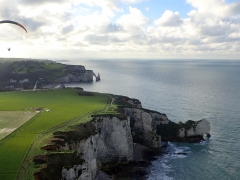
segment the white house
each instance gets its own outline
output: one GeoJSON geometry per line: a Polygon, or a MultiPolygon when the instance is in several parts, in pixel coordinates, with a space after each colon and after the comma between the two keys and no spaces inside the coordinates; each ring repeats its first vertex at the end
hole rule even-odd
{"type": "Polygon", "coordinates": [[[25,83],[29,82],[29,79],[22,79],[24,80],[19,80],[19,83],[25,83]]]}
{"type": "Polygon", "coordinates": [[[13,83],[17,83],[17,80],[11,79],[10,78],[10,82],[13,83]]]}

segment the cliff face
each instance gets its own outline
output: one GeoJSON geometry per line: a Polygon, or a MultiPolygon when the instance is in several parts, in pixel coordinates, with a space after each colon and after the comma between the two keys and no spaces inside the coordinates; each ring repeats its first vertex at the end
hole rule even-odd
{"type": "Polygon", "coordinates": [[[156,132],[155,123],[155,119],[158,118],[165,122],[166,121],[168,121],[168,119],[166,119],[164,115],[155,113],[151,114],[141,109],[135,108],[124,108],[125,114],[126,115],[127,115],[130,120],[132,132],[133,139],[135,143],[138,143],[144,145],[148,147],[155,148],[160,148],[161,146],[161,136],[159,136],[156,132]]]}
{"type": "Polygon", "coordinates": [[[205,134],[208,136],[210,135],[210,123],[205,119],[201,119],[203,120],[195,121],[187,121],[179,131],[179,137],[182,138],[186,138],[197,137],[201,136],[205,134]]]}
{"type": "Polygon", "coordinates": [[[66,76],[59,78],[58,77],[58,82],[61,83],[77,82],[92,82],[93,80],[93,78],[94,74],[92,70],[85,70],[84,73],[78,74],[70,74],[70,73],[66,76]]]}
{"type": "Polygon", "coordinates": [[[192,143],[202,141],[200,140],[204,140],[204,136],[210,137],[210,124],[207,120],[203,119],[202,120],[196,121],[194,121],[190,120],[184,123],[181,122],[177,123],[176,123],[169,121],[169,123],[164,125],[165,124],[159,124],[156,126],[157,132],[157,134],[161,135],[162,140],[164,141],[168,141],[187,142],[192,143]]]}
{"type": "Polygon", "coordinates": [[[70,65],[67,67],[69,67],[68,71],[68,75],[67,75],[63,77],[58,78],[58,82],[61,83],[78,82],[92,82],[93,80],[93,76],[95,75],[92,70],[86,70],[84,66],[77,66],[70,65]]]}
{"type": "MultiPolygon", "coordinates": [[[[109,162],[114,163],[128,163],[129,161],[133,161],[133,140],[131,134],[130,122],[128,119],[120,120],[116,117],[109,117],[95,116],[93,121],[92,121],[86,125],[80,126],[73,132],[64,132],[56,134],[54,139],[55,145],[57,151],[75,151],[79,157],[81,157],[85,162],[81,164],[75,164],[75,167],[82,167],[78,170],[81,170],[81,174],[76,175],[76,170],[73,171],[74,166],[65,164],[65,166],[73,166],[68,170],[64,169],[62,170],[67,178],[72,177],[77,178],[80,180],[86,180],[99,179],[100,176],[104,176],[104,173],[100,171],[102,165],[109,162]],[[89,134],[89,137],[86,138],[81,136],[77,137],[75,135],[79,130],[84,134],[89,134]]],[[[46,150],[53,150],[52,147],[50,148],[45,147],[46,150]]],[[[41,177],[42,172],[40,172],[36,177],[41,177]]],[[[46,170],[44,170],[44,174],[46,174],[46,170]]]]}
{"type": "MultiPolygon", "coordinates": [[[[61,152],[75,152],[77,161],[70,161],[75,163],[69,163],[69,160],[64,160],[69,156],[59,154],[60,159],[62,155],[65,163],[55,163],[57,169],[56,172],[59,172],[59,167],[63,168],[61,172],[53,176],[60,178],[85,180],[102,179],[107,180],[108,176],[103,171],[112,164],[126,164],[132,161],[141,161],[142,159],[143,149],[159,149],[161,146],[161,140],[190,142],[202,140],[204,134],[209,134],[210,128],[210,124],[207,120],[193,121],[188,121],[185,123],[175,123],[169,120],[165,114],[141,108],[141,104],[140,101],[127,99],[127,102],[134,107],[121,107],[121,115],[94,115],[91,121],[75,127],[72,131],[66,132],[56,132],[52,140],[51,145],[43,147],[43,149],[47,150],[51,155],[52,151],[61,152]]],[[[41,162],[47,164],[50,168],[45,168],[35,174],[36,179],[43,179],[41,178],[52,173],[54,168],[48,163],[52,161],[50,155],[44,155],[39,159],[46,159],[41,162]]]]}
{"type": "Polygon", "coordinates": [[[158,112],[144,109],[130,108],[124,108],[126,115],[130,117],[133,138],[137,142],[144,145],[155,148],[160,147],[161,143],[161,139],[165,141],[169,141],[192,142],[198,142],[203,139],[204,135],[210,136],[210,124],[207,120],[203,119],[198,121],[192,121],[190,120],[185,123],[181,122],[177,123],[170,121],[166,115],[158,112]]]}
{"type": "Polygon", "coordinates": [[[131,134],[130,123],[128,120],[120,120],[115,117],[112,118],[108,117],[104,117],[98,116],[100,117],[95,117],[95,126],[98,133],[94,135],[77,143],[71,144],[66,144],[62,148],[66,150],[70,150],[70,146],[73,146],[73,150],[77,151],[79,154],[83,153],[82,158],[87,162],[83,164],[86,168],[82,173],[79,179],[84,180],[90,180],[98,178],[99,171],[101,164],[111,162],[119,163],[128,162],[133,160],[133,142],[131,134]]]}

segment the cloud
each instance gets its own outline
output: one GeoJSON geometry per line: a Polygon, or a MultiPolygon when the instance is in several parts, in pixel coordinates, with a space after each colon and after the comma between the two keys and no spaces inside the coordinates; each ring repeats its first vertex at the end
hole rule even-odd
{"type": "Polygon", "coordinates": [[[75,0],[75,5],[77,4],[81,5],[79,4],[84,4],[91,7],[97,6],[95,7],[100,7],[101,9],[102,14],[104,14],[111,17],[115,16],[115,13],[118,12],[122,11],[120,7],[118,5],[116,0],[86,0],[88,1],[84,0],[75,0]]]}
{"type": "Polygon", "coordinates": [[[147,54],[151,57],[169,57],[175,54],[177,58],[183,55],[192,55],[192,56],[209,54],[218,56],[222,56],[231,54],[235,57],[239,55],[240,41],[240,2],[227,3],[225,0],[185,0],[192,8],[188,13],[186,17],[178,12],[167,10],[160,16],[154,20],[150,15],[153,8],[150,3],[144,2],[144,6],[128,7],[129,4],[135,4],[143,2],[144,0],[60,0],[19,0],[19,3],[13,3],[9,6],[9,0],[0,0],[0,19],[9,19],[17,21],[27,27],[28,33],[17,33],[23,31],[15,26],[2,25],[0,33],[1,38],[0,48],[6,49],[6,46],[18,47],[19,51],[18,55],[29,56],[29,54],[41,56],[48,56],[52,57],[65,54],[64,57],[78,57],[79,52],[85,56],[95,56],[101,57],[108,54],[112,56],[116,53],[130,56],[142,57],[143,52],[147,54]],[[142,11],[146,12],[149,7],[148,12],[144,15],[142,11]],[[128,11],[123,11],[123,9],[128,9],[128,11]]]}
{"type": "Polygon", "coordinates": [[[240,6],[240,2],[228,3],[227,4],[225,0],[210,0],[212,1],[206,0],[200,0],[202,1],[196,0],[186,0],[187,4],[188,3],[195,8],[199,14],[204,14],[209,15],[211,14],[217,17],[222,17],[236,15],[240,15],[240,10],[239,12],[240,6]]]}
{"type": "Polygon", "coordinates": [[[123,28],[128,29],[143,28],[150,22],[149,18],[145,17],[139,9],[131,7],[129,7],[129,14],[122,15],[121,17],[117,19],[116,23],[122,26],[123,28]]]}
{"type": "Polygon", "coordinates": [[[74,26],[71,24],[62,28],[62,33],[65,34],[66,34],[74,30],[74,26]]]}
{"type": "Polygon", "coordinates": [[[40,5],[44,3],[60,3],[64,1],[65,0],[19,0],[19,2],[24,4],[27,5],[39,5],[40,3],[40,5]]]}
{"type": "Polygon", "coordinates": [[[240,10],[239,12],[240,8],[240,2],[237,2],[233,3],[228,6],[227,6],[226,10],[227,14],[232,15],[240,15],[240,10]]]}
{"type": "Polygon", "coordinates": [[[154,23],[158,26],[178,26],[182,24],[183,20],[181,18],[179,13],[177,12],[173,12],[169,10],[166,10],[162,16],[161,18],[157,19],[154,23]]]}
{"type": "Polygon", "coordinates": [[[121,2],[127,4],[136,4],[147,0],[118,0],[121,2]]]}
{"type": "Polygon", "coordinates": [[[111,43],[115,43],[122,42],[120,39],[115,36],[103,35],[89,34],[91,35],[87,35],[85,38],[85,39],[88,43],[96,45],[97,44],[107,45],[111,45],[111,43]]]}
{"type": "Polygon", "coordinates": [[[94,1],[96,5],[100,6],[102,9],[102,13],[107,15],[109,16],[113,16],[115,15],[115,11],[116,12],[122,11],[121,10],[117,4],[118,3],[114,0],[96,0],[94,1]]]}
{"type": "Polygon", "coordinates": [[[228,26],[221,25],[215,24],[217,25],[208,26],[210,25],[204,25],[200,27],[200,31],[202,35],[207,36],[224,36],[230,33],[231,32],[231,28],[228,26]]]}
{"type": "Polygon", "coordinates": [[[19,17],[19,15],[21,11],[15,6],[9,6],[7,1],[3,1],[1,2],[0,0],[0,18],[3,19],[14,19],[18,17],[19,17]]]}
{"type": "Polygon", "coordinates": [[[27,29],[31,31],[35,31],[40,27],[46,24],[45,22],[37,21],[31,18],[20,18],[22,19],[19,21],[23,23],[26,28],[27,26],[27,29]]]}
{"type": "Polygon", "coordinates": [[[103,33],[113,33],[122,31],[122,27],[120,25],[116,24],[109,23],[100,27],[100,32],[103,33]]]}
{"type": "Polygon", "coordinates": [[[74,18],[72,20],[76,27],[77,30],[78,28],[80,32],[91,31],[97,33],[99,33],[101,30],[101,33],[106,33],[112,31],[117,31],[117,29],[118,27],[112,24],[108,16],[105,15],[98,12],[95,12],[89,15],[81,15],[77,16],[74,18]]]}
{"type": "Polygon", "coordinates": [[[195,35],[202,39],[206,43],[206,47],[212,44],[216,43],[220,44],[232,42],[237,41],[239,37],[237,32],[240,27],[239,19],[240,11],[239,12],[240,7],[240,3],[227,3],[223,0],[216,0],[208,1],[204,0],[200,1],[194,0],[187,0],[188,3],[192,5],[195,9],[188,13],[189,17],[189,21],[185,25],[191,26],[194,31],[195,29],[195,35]]]}

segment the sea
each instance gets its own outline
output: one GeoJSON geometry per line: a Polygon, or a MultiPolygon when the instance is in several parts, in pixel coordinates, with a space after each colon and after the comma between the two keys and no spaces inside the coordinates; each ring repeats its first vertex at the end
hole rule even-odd
{"type": "Polygon", "coordinates": [[[148,174],[146,179],[150,180],[240,180],[240,78],[240,61],[234,60],[122,60],[119,59],[115,60],[95,60],[73,61],[61,61],[61,63],[68,64],[83,65],[86,69],[90,69],[100,74],[101,81],[88,83],[70,84],[68,86],[76,86],[81,87],[85,90],[90,91],[123,95],[139,99],[143,107],[163,113],[167,115],[169,119],[175,122],[191,120],[199,120],[203,118],[207,119],[211,125],[211,138],[196,144],[166,142],[168,143],[167,150],[168,153],[157,157],[147,169],[148,174]],[[187,155],[176,155],[180,152],[184,152],[187,155]]]}

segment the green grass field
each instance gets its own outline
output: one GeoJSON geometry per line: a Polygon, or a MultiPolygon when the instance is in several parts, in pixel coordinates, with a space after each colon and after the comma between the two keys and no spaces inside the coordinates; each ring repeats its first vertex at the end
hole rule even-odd
{"type": "Polygon", "coordinates": [[[105,107],[110,98],[103,94],[94,93],[94,96],[80,96],[77,94],[75,89],[64,89],[60,90],[39,91],[35,92],[0,92],[0,111],[30,111],[36,108],[47,109],[51,112],[41,111],[36,115],[19,128],[2,140],[0,142],[0,180],[11,180],[16,179],[22,163],[30,147],[37,137],[50,129],[55,127],[60,124],[64,123],[72,119],[83,116],[85,114],[102,109],[105,107]]]}

